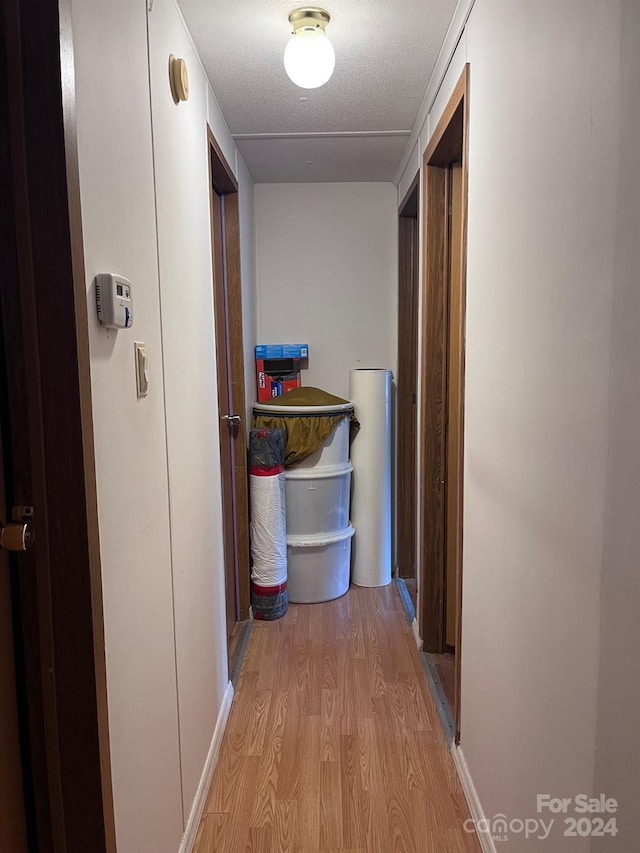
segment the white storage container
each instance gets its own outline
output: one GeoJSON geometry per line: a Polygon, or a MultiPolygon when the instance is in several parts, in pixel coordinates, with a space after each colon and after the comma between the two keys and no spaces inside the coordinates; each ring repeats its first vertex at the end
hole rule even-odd
{"type": "Polygon", "coordinates": [[[351,540],[354,533],[354,528],[350,525],[344,529],[333,533],[297,536],[287,535],[288,576],[288,593],[290,602],[301,603],[315,603],[332,600],[345,594],[349,590],[350,574],[351,540]]]}
{"type": "Polygon", "coordinates": [[[346,464],[328,467],[302,468],[293,467],[286,470],[286,529],[288,534],[296,536],[305,534],[326,533],[345,530],[349,523],[349,507],[352,464],[346,464]]]}
{"type": "MultiPolygon", "coordinates": [[[[319,449],[302,461],[290,466],[288,470],[341,465],[346,463],[349,457],[350,418],[347,414],[339,423],[333,432],[319,449]]],[[[319,416],[325,414],[350,413],[354,407],[351,402],[340,404],[321,406],[281,406],[256,402],[253,407],[254,413],[259,414],[274,415],[285,418],[306,415],[310,417],[319,416]]]]}
{"type": "MultiPolygon", "coordinates": [[[[321,448],[303,460],[291,466],[288,470],[307,469],[316,467],[331,467],[347,463],[349,458],[350,417],[342,419],[321,448]]],[[[350,403],[347,408],[352,408],[350,403]]]]}

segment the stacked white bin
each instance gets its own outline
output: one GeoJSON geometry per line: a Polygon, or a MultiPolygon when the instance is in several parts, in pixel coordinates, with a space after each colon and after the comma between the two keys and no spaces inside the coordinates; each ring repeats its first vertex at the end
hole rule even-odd
{"type": "MultiPolygon", "coordinates": [[[[349,461],[349,442],[350,420],[347,414],[319,450],[299,463],[286,468],[285,495],[289,602],[314,603],[334,599],[348,592],[350,580],[351,542],[354,530],[349,521],[349,507],[352,465],[349,461]]],[[[351,412],[351,403],[322,406],[279,406],[269,404],[261,410],[258,402],[254,407],[255,414],[266,413],[283,417],[318,416],[351,412]]]]}

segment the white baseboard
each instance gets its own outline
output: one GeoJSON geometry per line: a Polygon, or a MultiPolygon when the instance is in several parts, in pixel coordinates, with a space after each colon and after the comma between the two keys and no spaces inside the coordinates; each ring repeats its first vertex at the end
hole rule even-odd
{"type": "Polygon", "coordinates": [[[484,853],[497,853],[491,833],[487,828],[487,821],[467,764],[461,747],[452,742],[451,747],[452,754],[469,808],[475,825],[480,845],[484,853]]]}
{"type": "Polygon", "coordinates": [[[417,618],[414,618],[411,626],[418,650],[421,651],[423,647],[423,642],[419,634],[419,630],[417,618]]]}
{"type": "Polygon", "coordinates": [[[192,806],[180,847],[178,853],[192,853],[204,808],[213,772],[216,764],[229,715],[234,694],[233,684],[229,681],[225,692],[202,775],[192,806]]]}

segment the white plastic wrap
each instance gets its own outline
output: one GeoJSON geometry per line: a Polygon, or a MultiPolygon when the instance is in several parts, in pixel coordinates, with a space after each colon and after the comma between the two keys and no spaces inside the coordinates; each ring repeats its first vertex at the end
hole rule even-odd
{"type": "Polygon", "coordinates": [[[356,532],[353,551],[352,582],[358,585],[368,587],[382,586],[391,583],[392,562],[391,539],[391,371],[384,369],[355,369],[350,371],[350,398],[354,405],[355,415],[361,427],[351,445],[351,460],[353,467],[353,484],[351,508],[351,520],[356,532]]]}
{"type": "Polygon", "coordinates": [[[251,518],[250,527],[252,564],[251,579],[254,583],[267,587],[276,586],[287,581],[287,557],[285,495],[285,476],[284,472],[274,476],[266,476],[250,475],[251,518]]]}

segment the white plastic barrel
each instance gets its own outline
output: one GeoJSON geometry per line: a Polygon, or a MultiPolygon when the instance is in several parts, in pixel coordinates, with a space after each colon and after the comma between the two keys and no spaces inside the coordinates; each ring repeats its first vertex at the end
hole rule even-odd
{"type": "Polygon", "coordinates": [[[305,468],[291,467],[285,471],[286,493],[286,530],[288,535],[301,535],[315,533],[327,533],[345,529],[349,523],[349,506],[352,465],[348,463],[340,465],[305,468]]]}
{"type": "MultiPolygon", "coordinates": [[[[291,466],[288,470],[340,465],[348,462],[349,452],[350,418],[346,417],[341,420],[336,428],[319,449],[305,459],[291,466]]],[[[275,415],[284,418],[288,416],[297,417],[305,414],[311,417],[352,411],[354,405],[350,402],[342,404],[319,406],[282,406],[267,404],[254,403],[254,412],[258,414],[275,415]]]]}
{"type": "Polygon", "coordinates": [[[331,600],[345,594],[350,583],[351,541],[355,530],[349,523],[349,514],[352,466],[349,460],[350,414],[353,409],[351,401],[327,406],[288,406],[254,403],[255,414],[275,415],[280,418],[319,417],[323,415],[345,415],[319,449],[301,462],[285,467],[286,536],[287,544],[288,598],[292,603],[314,603],[331,600]]]}
{"type": "Polygon", "coordinates": [[[349,417],[345,417],[338,425],[330,436],[325,441],[321,448],[303,460],[291,466],[289,470],[306,469],[344,465],[349,459],[349,447],[350,421],[349,417]]]}
{"type": "Polygon", "coordinates": [[[345,594],[349,590],[350,576],[351,541],[355,529],[349,525],[346,529],[330,533],[300,536],[287,535],[288,583],[289,602],[298,603],[314,603],[332,600],[345,594]]]}

